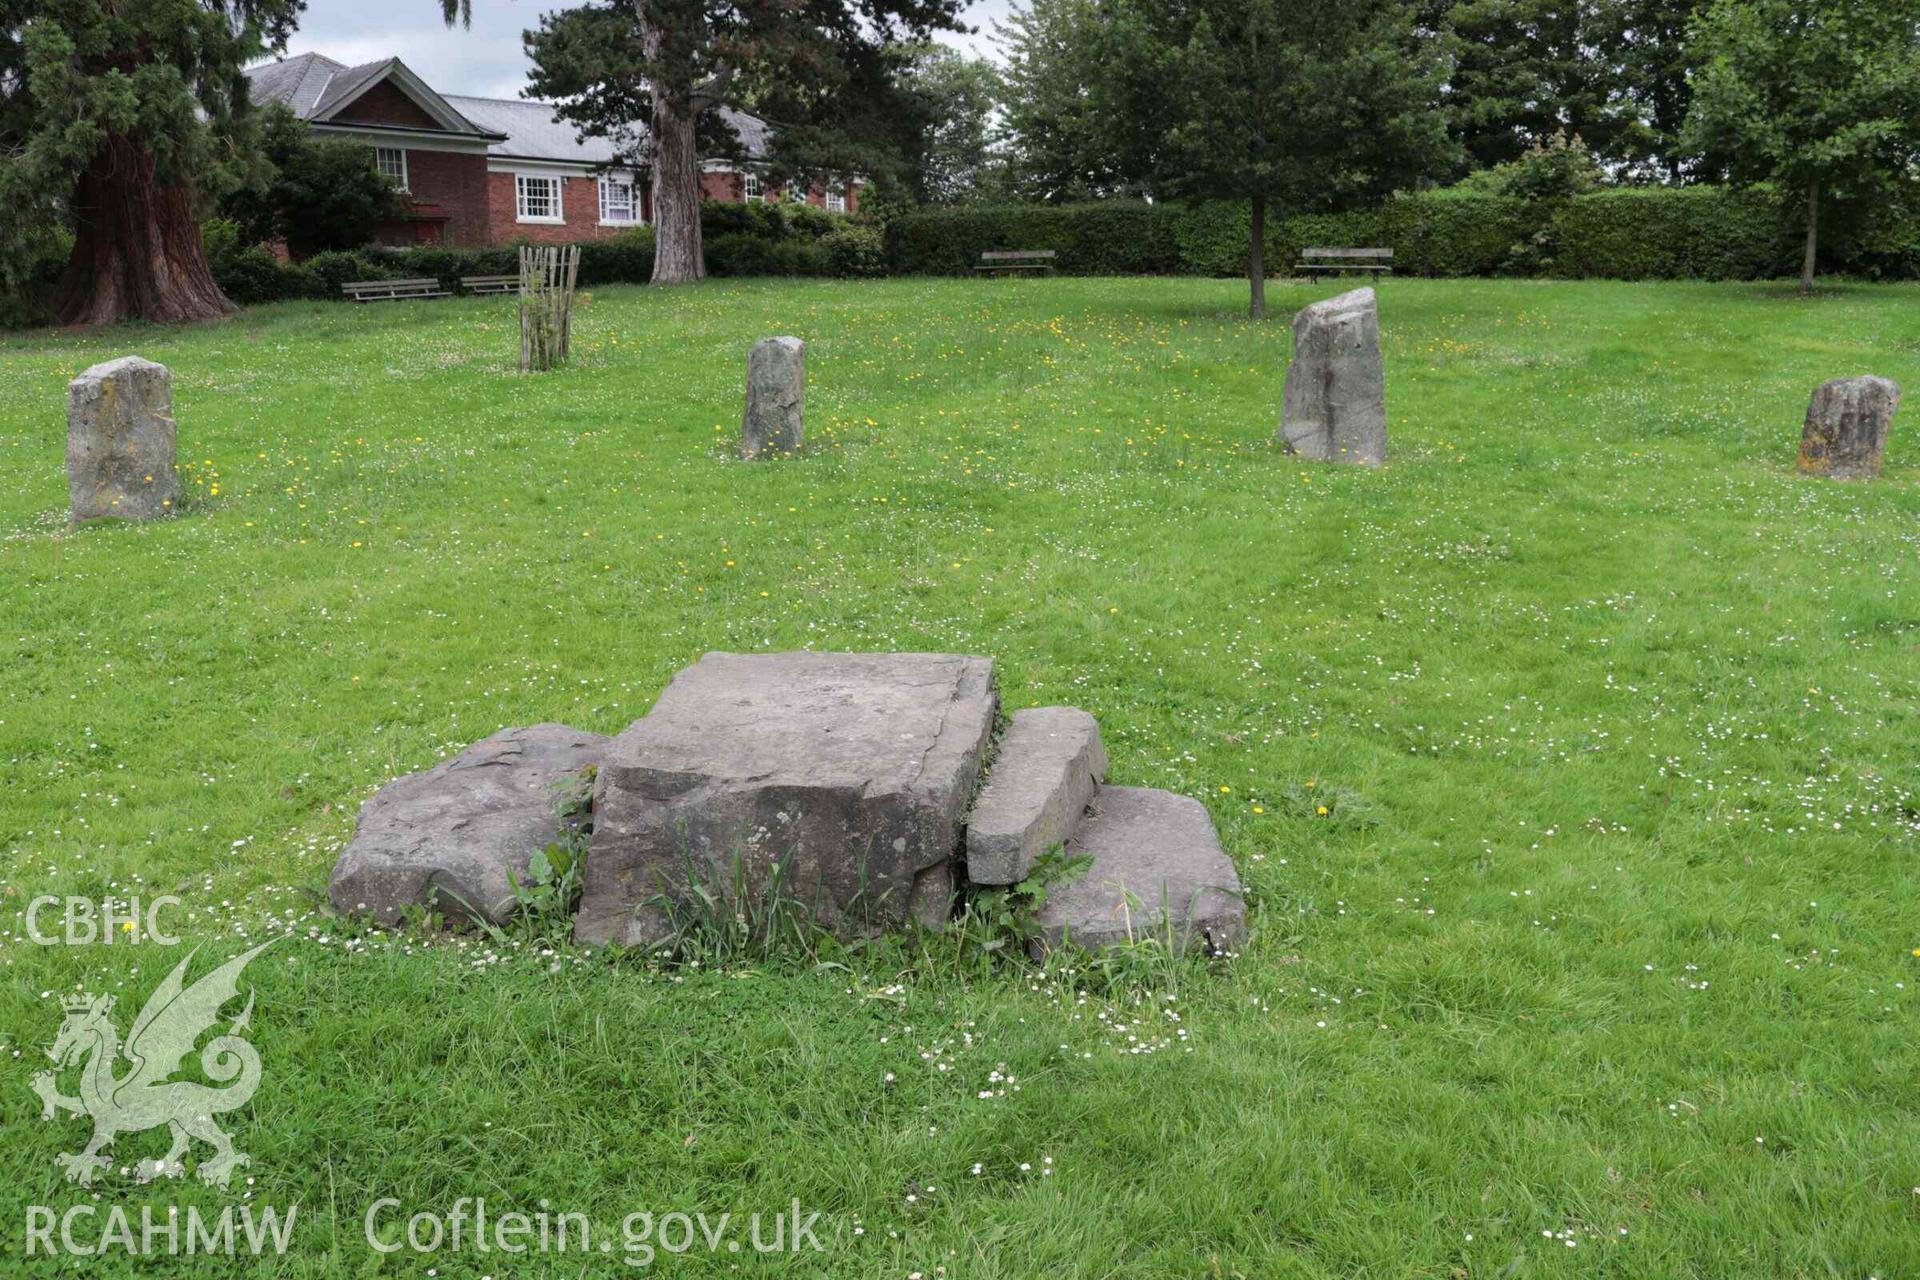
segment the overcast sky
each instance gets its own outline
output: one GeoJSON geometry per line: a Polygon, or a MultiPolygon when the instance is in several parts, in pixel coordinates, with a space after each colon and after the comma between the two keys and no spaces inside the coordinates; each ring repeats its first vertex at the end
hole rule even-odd
{"type": "MultiPolygon", "coordinates": [[[[536,24],[540,14],[565,7],[563,0],[474,0],[471,30],[447,29],[438,20],[438,7],[433,0],[310,0],[300,28],[289,43],[290,53],[317,52],[350,65],[397,55],[438,91],[472,96],[519,97],[527,70],[520,37],[523,30],[536,24]]],[[[966,24],[982,30],[976,35],[947,35],[948,42],[985,53],[990,20],[1006,14],[1014,0],[973,0],[965,13],[966,24]]]]}

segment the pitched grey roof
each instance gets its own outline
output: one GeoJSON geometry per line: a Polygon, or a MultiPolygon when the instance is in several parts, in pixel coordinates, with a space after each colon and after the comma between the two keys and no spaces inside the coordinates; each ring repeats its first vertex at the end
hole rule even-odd
{"type": "Polygon", "coordinates": [[[311,118],[323,118],[352,99],[388,73],[399,60],[392,58],[338,70],[326,86],[321,97],[309,113],[311,118]]]}
{"type": "MultiPolygon", "coordinates": [[[[610,138],[581,137],[575,125],[559,117],[552,103],[438,94],[445,105],[481,133],[506,135],[488,146],[489,155],[585,164],[606,164],[616,157],[616,147],[610,138]]],[[[320,120],[403,63],[393,58],[349,67],[318,54],[309,53],[247,69],[253,102],[282,101],[301,119],[320,120]]],[[[731,108],[721,108],[722,116],[739,136],[746,158],[755,162],[767,159],[770,147],[770,129],[763,120],[731,108]]]]}
{"type": "Polygon", "coordinates": [[[617,149],[608,138],[580,138],[574,125],[559,118],[550,103],[460,96],[448,96],[447,102],[482,128],[506,135],[506,140],[489,145],[491,155],[603,164],[614,159],[617,149]]]}
{"type": "Polygon", "coordinates": [[[335,74],[348,69],[344,65],[318,54],[308,53],[280,61],[250,68],[245,71],[250,83],[250,96],[255,105],[275,100],[289,107],[296,116],[304,119],[309,117],[335,74]]]}
{"type": "MultiPolygon", "coordinates": [[[[446,95],[446,101],[482,129],[507,135],[506,140],[490,145],[489,153],[496,156],[600,164],[611,162],[618,152],[613,140],[602,137],[582,137],[574,124],[561,118],[552,103],[446,95]]],[[[769,127],[760,119],[729,108],[721,108],[723,116],[739,135],[747,159],[764,161],[769,151],[769,127]]]]}

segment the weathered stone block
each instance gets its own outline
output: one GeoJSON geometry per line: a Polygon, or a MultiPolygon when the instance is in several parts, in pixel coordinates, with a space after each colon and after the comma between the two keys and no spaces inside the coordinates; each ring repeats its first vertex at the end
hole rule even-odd
{"type": "Polygon", "coordinates": [[[1136,939],[1172,937],[1176,947],[1202,945],[1217,953],[1238,945],[1246,937],[1245,908],[1235,866],[1222,850],[1207,810],[1198,800],[1154,789],[1102,787],[1094,797],[1092,811],[1067,844],[1068,855],[1093,854],[1093,863],[1074,881],[1052,887],[1037,919],[1045,941],[1034,949],[1042,953],[1067,941],[1092,951],[1136,939]]]}
{"type": "Polygon", "coordinates": [[[1798,458],[1800,472],[1837,479],[1865,479],[1879,475],[1889,428],[1901,399],[1901,387],[1888,379],[1869,376],[1827,382],[1815,391],[1806,416],[1798,458]]]}
{"type": "Polygon", "coordinates": [[[669,934],[671,919],[654,898],[686,902],[694,881],[723,896],[740,887],[763,903],[777,871],[780,893],[845,937],[904,927],[912,919],[934,926],[947,918],[963,817],[975,789],[996,706],[991,659],[948,655],[791,652],[749,655],[712,653],[675,676],[650,713],[616,738],[598,775],[593,842],[575,934],[581,942],[651,945],[669,934]]]}
{"type": "Polygon", "coordinates": [[[586,795],[585,770],[599,762],[610,740],[554,723],[502,730],[435,768],[390,782],[362,806],[354,838],[333,870],[328,895],[338,911],[370,913],[383,926],[399,923],[410,906],[433,906],[452,915],[475,915],[499,924],[513,913],[514,899],[507,871],[524,879],[531,857],[559,837],[563,806],[586,795]]]}
{"type": "Polygon", "coordinates": [[[748,366],[747,400],[741,433],[740,447],[743,458],[756,458],[768,454],[790,454],[799,450],[803,443],[803,412],[805,377],[805,343],[797,337],[777,337],[759,340],[750,351],[748,366]]]}
{"type": "Polygon", "coordinates": [[[1294,354],[1284,379],[1281,440],[1290,450],[1310,459],[1373,466],[1383,465],[1388,447],[1384,395],[1384,366],[1380,347],[1376,298],[1371,288],[1362,288],[1307,306],[1294,318],[1294,354]]]}
{"type": "Polygon", "coordinates": [[[1095,717],[1074,707],[1052,707],[1017,710],[999,745],[987,781],[969,817],[967,836],[967,877],[972,882],[993,885],[1015,884],[1027,877],[1036,859],[1054,845],[1064,843],[1077,825],[1108,769],[1095,717]]]}
{"type": "Polygon", "coordinates": [[[171,374],[165,366],[133,355],[93,366],[69,383],[67,463],[72,521],[106,518],[148,520],[172,513],[179,487],[176,465],[177,433],[172,411],[171,374]]]}

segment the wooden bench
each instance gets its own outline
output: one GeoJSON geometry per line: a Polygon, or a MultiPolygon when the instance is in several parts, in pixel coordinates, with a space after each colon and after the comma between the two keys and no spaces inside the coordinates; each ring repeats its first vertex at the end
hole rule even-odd
{"type": "Polygon", "coordinates": [[[452,296],[451,292],[441,288],[439,280],[432,278],[377,280],[346,282],[341,285],[342,292],[353,300],[362,303],[384,300],[443,298],[452,296]]]}
{"type": "Polygon", "coordinates": [[[988,251],[981,254],[980,264],[973,269],[977,272],[996,274],[1003,272],[1032,271],[1052,271],[1057,255],[1056,251],[988,251]]]}
{"type": "Polygon", "coordinates": [[[1337,248],[1317,247],[1303,249],[1295,270],[1305,273],[1353,271],[1391,273],[1394,250],[1382,248],[1337,248]]]}
{"type": "Polygon", "coordinates": [[[515,274],[484,276],[465,276],[460,278],[460,285],[467,293],[475,295],[489,295],[515,293],[519,288],[519,277],[515,274]]]}

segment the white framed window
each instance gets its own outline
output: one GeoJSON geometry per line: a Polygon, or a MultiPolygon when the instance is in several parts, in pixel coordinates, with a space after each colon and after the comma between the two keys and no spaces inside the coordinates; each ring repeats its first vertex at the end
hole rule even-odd
{"type": "Polygon", "coordinates": [[[376,166],[381,174],[390,180],[398,190],[405,192],[409,190],[407,163],[407,154],[404,148],[380,146],[376,149],[376,166]]]}
{"type": "Polygon", "coordinates": [[[557,176],[517,174],[515,178],[516,200],[516,217],[518,222],[562,224],[564,219],[561,195],[561,179],[557,176]]]}
{"type": "Polygon", "coordinates": [[[846,187],[842,184],[836,184],[828,187],[825,196],[825,206],[828,212],[835,213],[845,213],[847,208],[846,195],[846,187]]]}
{"type": "Polygon", "coordinates": [[[758,201],[764,198],[761,177],[756,171],[746,171],[743,175],[743,201],[758,201]]]}
{"type": "Polygon", "coordinates": [[[632,180],[603,175],[599,180],[599,221],[605,225],[632,225],[641,221],[641,203],[635,186],[632,180]]]}

